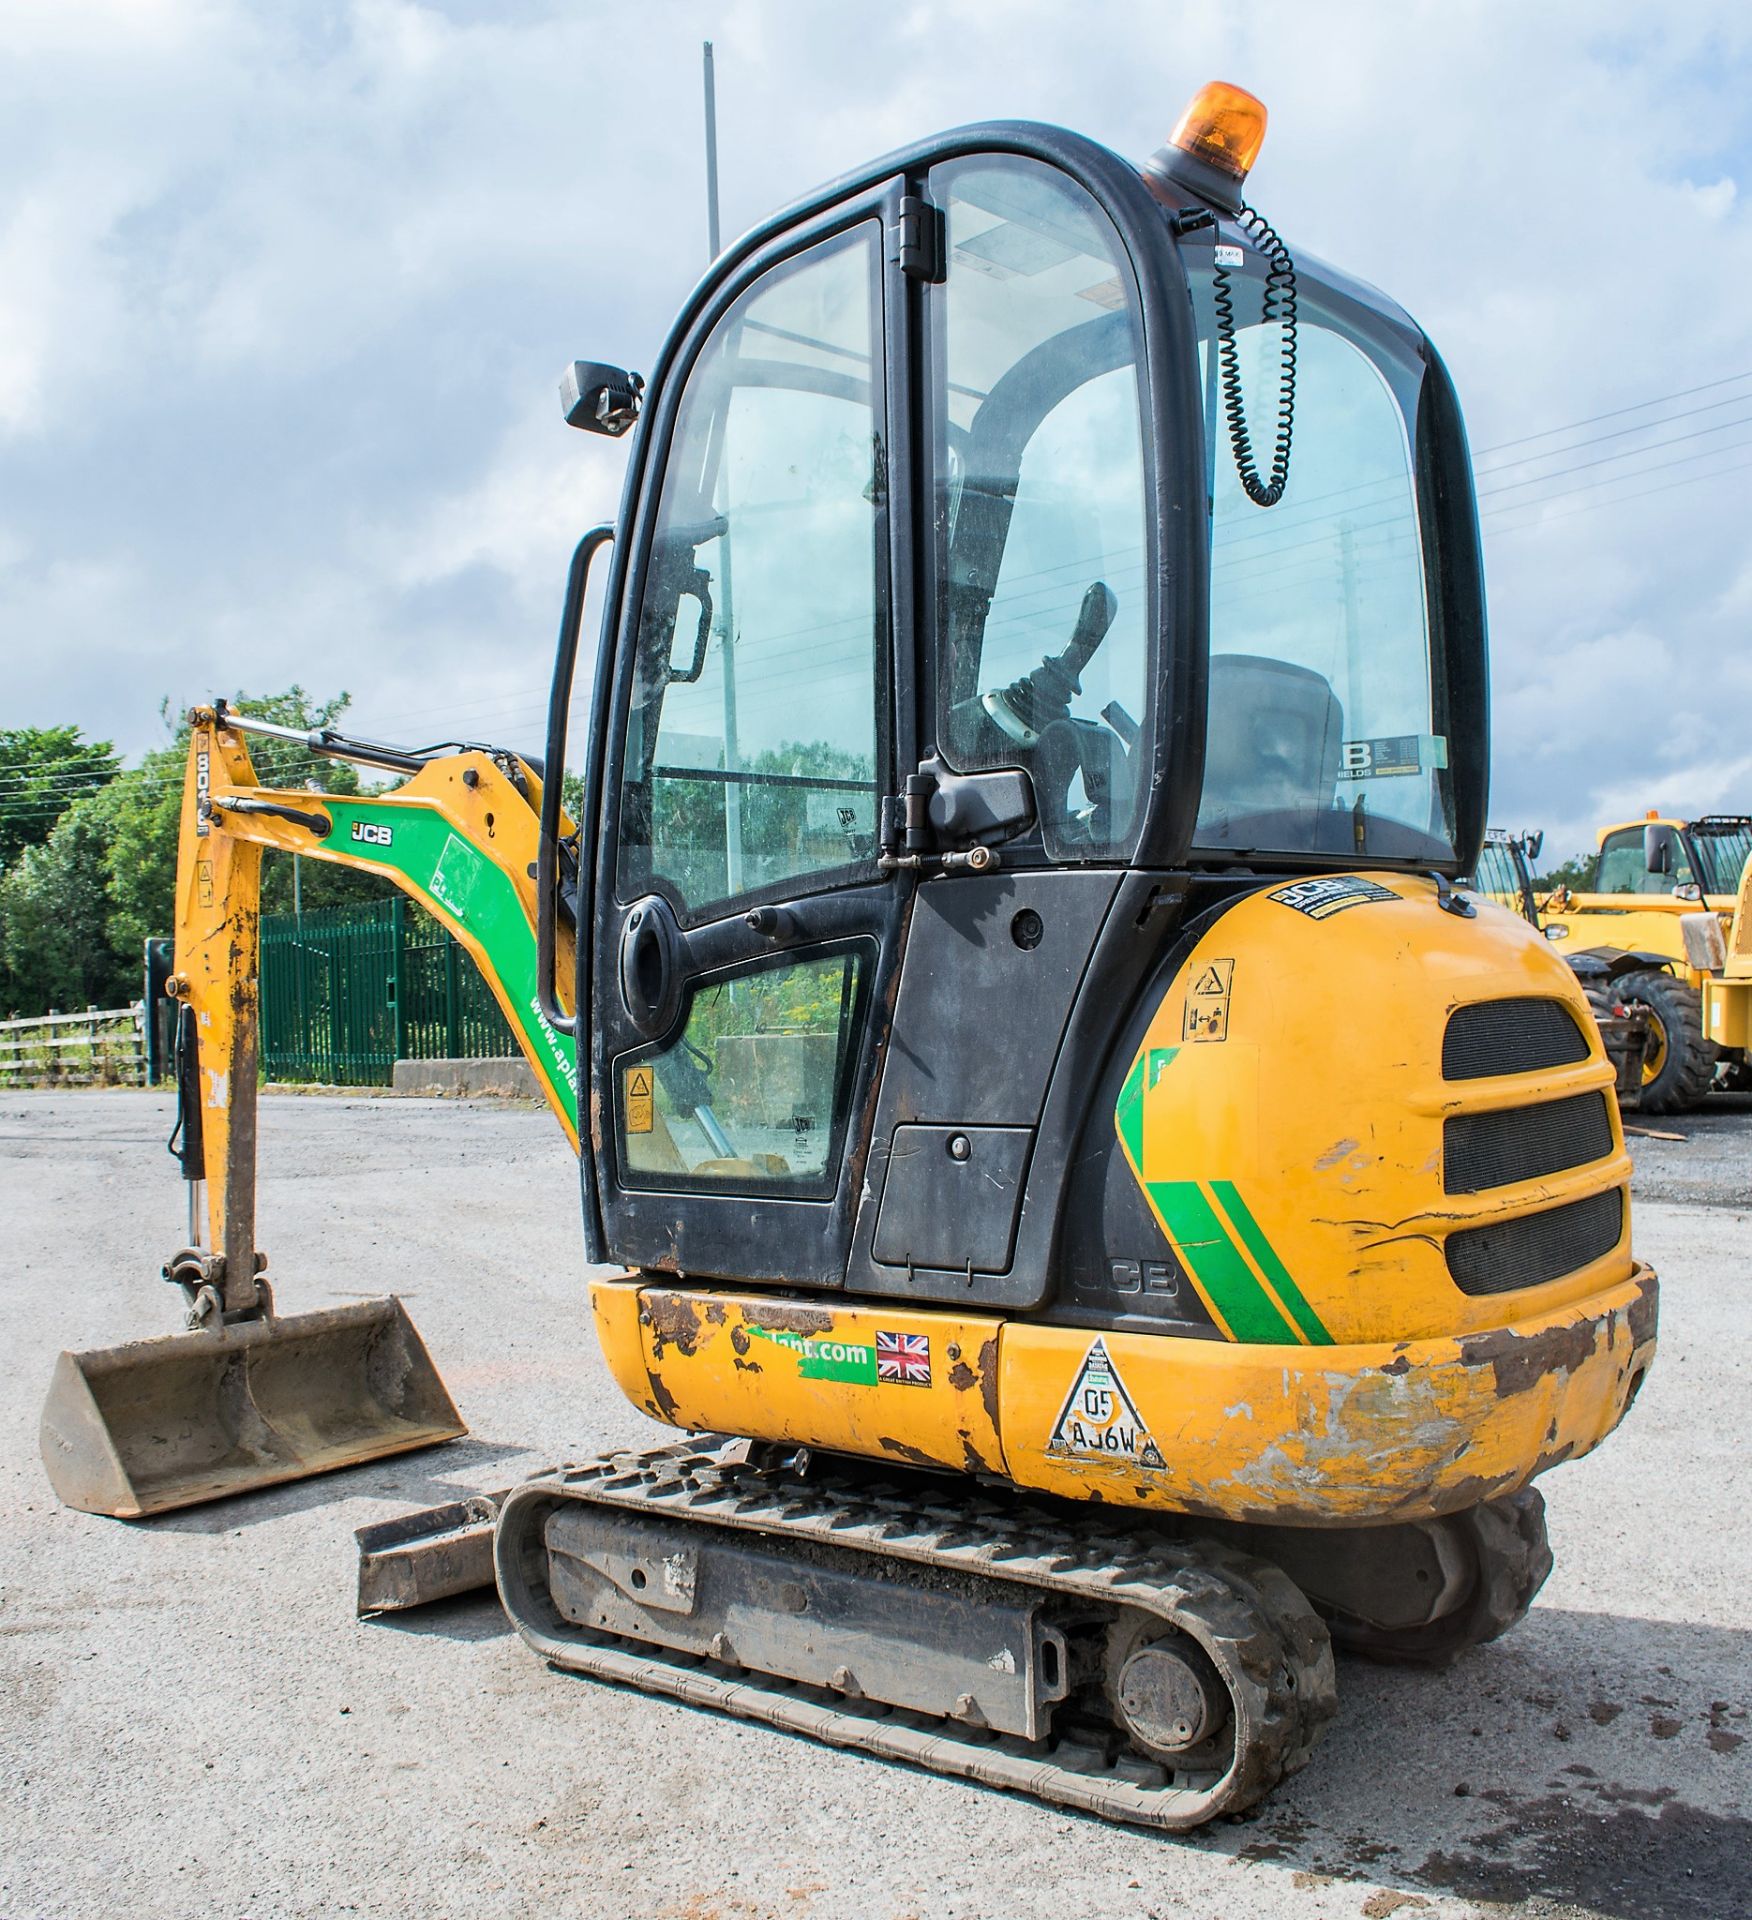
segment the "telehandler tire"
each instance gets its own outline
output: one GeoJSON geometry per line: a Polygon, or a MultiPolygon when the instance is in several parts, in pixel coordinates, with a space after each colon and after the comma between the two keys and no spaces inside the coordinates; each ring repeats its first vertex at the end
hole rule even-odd
{"type": "Polygon", "coordinates": [[[1418,1627],[1391,1629],[1335,1617],[1327,1620],[1334,1647],[1381,1663],[1436,1668],[1449,1666],[1471,1649],[1500,1637],[1524,1617],[1554,1565],[1547,1534],[1543,1496],[1537,1489],[1530,1488],[1477,1506],[1460,1517],[1473,1558],[1473,1582],[1467,1599],[1453,1612],[1418,1627]]]}
{"type": "Polygon", "coordinates": [[[1653,1115],[1683,1113],[1701,1103],[1715,1076],[1716,1049],[1704,1036],[1700,996],[1691,986],[1662,972],[1650,970],[1627,975],[1620,984],[1623,1001],[1644,1008],[1649,1016],[1650,1034],[1640,1104],[1641,1111],[1653,1115]]]}

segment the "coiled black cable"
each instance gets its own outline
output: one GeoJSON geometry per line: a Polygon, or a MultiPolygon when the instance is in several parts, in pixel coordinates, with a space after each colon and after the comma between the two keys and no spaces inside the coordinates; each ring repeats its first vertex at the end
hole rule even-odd
{"type": "Polygon", "coordinates": [[[1280,502],[1287,486],[1293,430],[1297,352],[1297,283],[1293,258],[1272,226],[1252,208],[1242,205],[1237,218],[1265,256],[1267,264],[1261,323],[1281,325],[1281,352],[1277,430],[1269,480],[1260,479],[1245,415],[1235,331],[1233,296],[1228,267],[1219,263],[1214,267],[1214,292],[1223,400],[1236,467],[1243,489],[1255,504],[1265,509],[1280,502]]]}

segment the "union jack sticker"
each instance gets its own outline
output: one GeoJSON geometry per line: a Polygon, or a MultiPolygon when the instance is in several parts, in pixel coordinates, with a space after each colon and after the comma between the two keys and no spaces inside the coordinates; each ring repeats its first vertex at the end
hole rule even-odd
{"type": "Polygon", "coordinates": [[[874,1334],[878,1383],[929,1387],[931,1383],[930,1343],[927,1335],[879,1330],[874,1334]]]}

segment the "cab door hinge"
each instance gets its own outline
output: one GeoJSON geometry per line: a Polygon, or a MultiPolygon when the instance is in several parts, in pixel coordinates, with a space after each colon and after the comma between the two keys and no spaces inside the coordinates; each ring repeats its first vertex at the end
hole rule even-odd
{"type": "Polygon", "coordinates": [[[903,273],[931,284],[942,283],[946,278],[946,223],[943,210],[920,196],[904,195],[894,231],[895,250],[891,257],[896,259],[903,273]]]}

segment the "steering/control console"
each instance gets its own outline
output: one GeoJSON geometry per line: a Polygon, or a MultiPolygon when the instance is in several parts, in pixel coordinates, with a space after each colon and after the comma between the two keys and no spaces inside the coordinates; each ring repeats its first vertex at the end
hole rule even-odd
{"type": "Polygon", "coordinates": [[[1069,719],[1070,701],[1081,692],[1081,674],[1110,629],[1118,609],[1118,599],[1104,582],[1096,581],[1085,592],[1071,640],[1063,653],[1045,658],[1040,666],[1005,689],[980,694],[978,703],[993,723],[1015,744],[1034,750],[1051,723],[1069,719]]]}
{"type": "Polygon", "coordinates": [[[1082,692],[1081,675],[1111,629],[1118,610],[1118,598],[1105,582],[1097,580],[1086,589],[1069,644],[1023,677],[958,704],[952,715],[954,743],[983,765],[1021,762],[1034,785],[1039,816],[1056,824],[1056,836],[1104,844],[1109,840],[1116,768],[1127,762],[1140,734],[1136,722],[1116,703],[1108,703],[1100,723],[1072,716],[1070,703],[1082,692]],[[1071,786],[1080,773],[1087,804],[1072,811],[1071,786]]]}

